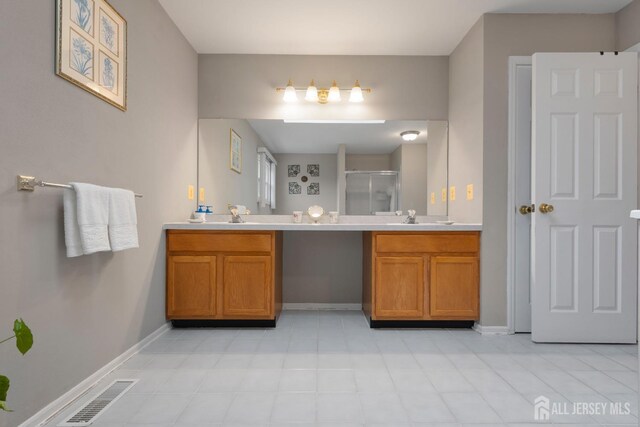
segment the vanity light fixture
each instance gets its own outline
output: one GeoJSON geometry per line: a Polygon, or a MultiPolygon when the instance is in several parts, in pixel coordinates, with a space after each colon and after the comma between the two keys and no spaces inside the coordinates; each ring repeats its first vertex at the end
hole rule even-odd
{"type": "Polygon", "coordinates": [[[283,98],[284,102],[289,103],[295,102],[297,101],[297,97],[296,90],[292,83],[291,79],[289,79],[288,83],[284,91],[284,94],[283,98]]]}
{"type": "Polygon", "coordinates": [[[305,100],[309,102],[318,102],[318,90],[313,79],[312,79],[309,86],[306,90],[306,93],[305,100]]]}
{"type": "Polygon", "coordinates": [[[303,88],[295,87],[290,79],[285,88],[280,87],[276,88],[276,92],[284,92],[283,100],[288,103],[297,102],[297,92],[305,92],[304,100],[310,102],[316,102],[322,104],[342,102],[341,91],[350,91],[349,102],[354,103],[360,103],[364,101],[363,93],[370,93],[373,91],[369,88],[362,88],[358,79],[352,88],[340,88],[335,80],[329,89],[316,87],[314,79],[312,80],[307,88],[303,88]]]}
{"type": "Polygon", "coordinates": [[[358,80],[357,79],[354,86],[351,90],[350,95],[349,102],[356,103],[358,103],[363,102],[364,98],[363,97],[362,89],[358,80]]]}
{"type": "Polygon", "coordinates": [[[404,141],[415,141],[420,133],[419,131],[412,130],[408,130],[410,131],[405,131],[400,133],[400,135],[404,141]]]}
{"type": "Polygon", "coordinates": [[[336,81],[334,80],[328,94],[328,101],[331,102],[340,102],[341,100],[340,90],[337,85],[336,81]]]}

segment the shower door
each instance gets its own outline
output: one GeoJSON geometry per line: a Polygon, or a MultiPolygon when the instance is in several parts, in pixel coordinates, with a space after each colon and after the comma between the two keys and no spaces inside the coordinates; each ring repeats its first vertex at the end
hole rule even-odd
{"type": "Polygon", "coordinates": [[[346,174],[346,215],[370,215],[392,213],[397,210],[398,202],[398,173],[394,171],[348,171],[346,174]]]}

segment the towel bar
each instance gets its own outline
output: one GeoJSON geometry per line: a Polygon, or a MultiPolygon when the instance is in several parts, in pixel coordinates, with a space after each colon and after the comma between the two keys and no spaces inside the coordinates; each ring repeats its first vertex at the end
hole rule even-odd
{"type": "MultiPolygon", "coordinates": [[[[46,182],[31,176],[17,175],[17,187],[18,191],[28,191],[33,192],[36,187],[51,187],[69,189],[73,189],[72,185],[46,182]]],[[[135,197],[140,198],[144,197],[140,194],[135,194],[135,197]]]]}

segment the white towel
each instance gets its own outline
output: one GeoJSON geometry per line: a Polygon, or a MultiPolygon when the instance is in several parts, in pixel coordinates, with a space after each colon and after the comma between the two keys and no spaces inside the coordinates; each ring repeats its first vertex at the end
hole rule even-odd
{"type": "Polygon", "coordinates": [[[137,228],[137,221],[135,201],[135,196],[133,192],[128,190],[115,188],[108,189],[109,195],[109,221],[108,230],[112,251],[119,251],[139,247],[137,228]]]}
{"type": "Polygon", "coordinates": [[[108,236],[109,206],[109,192],[107,188],[85,183],[71,183],[75,190],[77,201],[77,220],[80,232],[80,236],[83,252],[86,255],[111,249],[108,236]]]}
{"type": "Polygon", "coordinates": [[[65,241],[67,257],[75,257],[83,255],[82,245],[80,235],[80,230],[77,218],[77,200],[75,191],[63,191],[64,223],[65,241]]]}

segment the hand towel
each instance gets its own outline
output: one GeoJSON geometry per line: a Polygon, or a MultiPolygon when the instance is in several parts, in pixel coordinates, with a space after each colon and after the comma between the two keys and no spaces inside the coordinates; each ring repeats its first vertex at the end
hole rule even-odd
{"type": "Polygon", "coordinates": [[[67,257],[75,257],[83,255],[82,242],[81,244],[80,230],[77,218],[77,200],[75,190],[63,191],[64,223],[64,227],[66,251],[67,257]]]}
{"type": "Polygon", "coordinates": [[[112,252],[139,247],[138,239],[135,197],[134,193],[128,190],[116,188],[108,188],[109,198],[109,216],[108,231],[112,252]]]}
{"type": "Polygon", "coordinates": [[[107,226],[109,218],[109,193],[107,188],[85,183],[71,183],[75,191],[77,200],[77,219],[83,251],[85,255],[103,251],[109,251],[111,248],[109,242],[107,226]]]}

